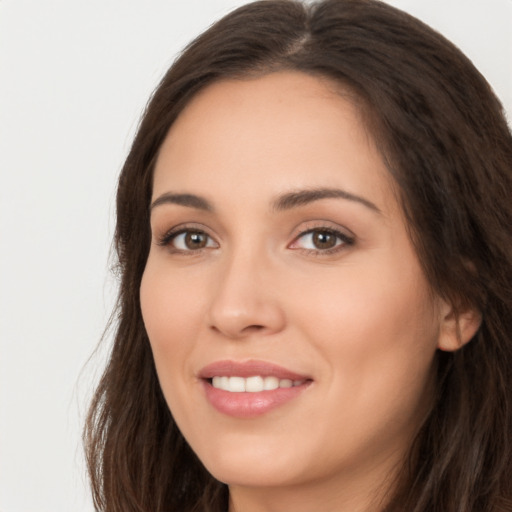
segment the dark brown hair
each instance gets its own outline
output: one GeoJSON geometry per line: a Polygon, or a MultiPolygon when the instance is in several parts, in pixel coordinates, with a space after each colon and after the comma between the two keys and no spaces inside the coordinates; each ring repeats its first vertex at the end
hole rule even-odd
{"type": "Polygon", "coordinates": [[[139,288],[150,245],[149,211],[154,163],[166,133],[184,107],[199,90],[220,79],[239,78],[288,69],[332,79],[356,95],[363,108],[368,126],[395,181],[419,258],[433,289],[461,312],[472,307],[484,316],[480,330],[469,344],[454,353],[438,353],[436,390],[432,410],[421,428],[385,511],[390,512],[512,512],[512,139],[501,105],[482,76],[454,45],[415,18],[376,0],[328,0],[308,6],[296,1],[272,0],[247,4],[222,19],[190,44],[165,75],[148,104],[119,180],[115,240],[121,276],[114,343],[109,361],[91,405],[84,436],[95,506],[102,512],[227,511],[227,487],[209,475],[178,431],[161,392],[139,304],[139,288]]]}

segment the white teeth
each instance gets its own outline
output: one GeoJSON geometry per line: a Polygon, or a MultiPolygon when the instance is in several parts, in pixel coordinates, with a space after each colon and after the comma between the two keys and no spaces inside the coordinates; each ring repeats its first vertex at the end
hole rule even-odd
{"type": "Polygon", "coordinates": [[[264,381],[262,377],[258,376],[254,376],[246,379],[245,386],[245,390],[248,392],[258,392],[263,391],[264,387],[264,381]]]}
{"type": "Polygon", "coordinates": [[[289,388],[295,386],[299,386],[305,382],[301,380],[279,379],[273,376],[264,377],[258,376],[253,376],[246,378],[234,376],[230,377],[222,376],[216,376],[212,378],[212,386],[215,388],[231,392],[257,392],[273,390],[280,388],[289,388]]]}
{"type": "Polygon", "coordinates": [[[265,377],[264,382],[264,390],[273,390],[278,388],[279,386],[279,380],[277,377],[269,376],[270,377],[265,377]]]}
{"type": "Polygon", "coordinates": [[[245,379],[241,377],[231,376],[233,377],[229,377],[229,389],[234,392],[244,392],[246,389],[246,379],[245,379]]]}

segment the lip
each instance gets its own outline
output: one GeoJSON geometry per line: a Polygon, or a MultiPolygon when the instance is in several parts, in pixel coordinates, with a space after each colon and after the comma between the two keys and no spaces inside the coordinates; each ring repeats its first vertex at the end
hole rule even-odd
{"type": "Polygon", "coordinates": [[[230,360],[224,360],[211,363],[200,370],[199,375],[200,379],[210,379],[216,376],[237,376],[245,378],[258,375],[263,377],[274,376],[279,379],[302,380],[310,380],[309,376],[297,373],[278,365],[264,361],[250,360],[242,362],[238,362],[230,360]]]}
{"type": "Polygon", "coordinates": [[[202,382],[207,401],[220,413],[237,418],[254,418],[262,415],[288,402],[297,397],[308,388],[312,381],[311,377],[293,371],[272,363],[252,360],[243,362],[238,362],[227,360],[212,363],[200,370],[198,376],[202,382]],[[258,375],[263,377],[274,376],[280,379],[301,380],[303,384],[287,388],[278,388],[274,390],[255,392],[242,392],[236,393],[214,388],[211,383],[211,379],[215,376],[237,376],[245,378],[258,375]]]}

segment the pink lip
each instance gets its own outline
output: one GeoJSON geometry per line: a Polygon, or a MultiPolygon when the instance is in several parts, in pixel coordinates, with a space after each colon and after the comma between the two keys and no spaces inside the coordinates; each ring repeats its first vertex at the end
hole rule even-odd
{"type": "Polygon", "coordinates": [[[270,376],[274,376],[279,379],[302,380],[306,380],[310,378],[306,375],[302,375],[275,364],[262,361],[252,360],[241,362],[226,360],[212,363],[204,367],[199,373],[199,377],[203,379],[210,379],[216,376],[237,376],[246,378],[259,375],[265,377],[270,376]]]}
{"type": "Polygon", "coordinates": [[[308,376],[302,375],[277,365],[261,361],[236,362],[232,361],[220,361],[208,365],[199,372],[199,376],[202,380],[204,390],[207,399],[216,410],[226,415],[238,418],[253,418],[266,413],[288,402],[299,395],[313,382],[308,376]],[[235,393],[215,388],[211,385],[211,379],[215,376],[237,376],[245,378],[258,375],[263,377],[274,376],[280,379],[301,380],[303,384],[289,388],[279,388],[270,391],[254,392],[245,392],[235,393]]]}

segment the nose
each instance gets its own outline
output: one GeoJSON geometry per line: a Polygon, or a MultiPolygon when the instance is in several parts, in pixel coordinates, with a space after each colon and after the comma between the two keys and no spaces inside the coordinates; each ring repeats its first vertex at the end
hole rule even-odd
{"type": "Polygon", "coordinates": [[[234,255],[227,261],[222,262],[222,267],[216,278],[216,285],[212,295],[208,318],[211,329],[231,339],[240,339],[255,335],[268,335],[278,333],[284,328],[286,319],[279,295],[276,273],[272,271],[271,264],[262,257],[246,255],[234,255]]]}

